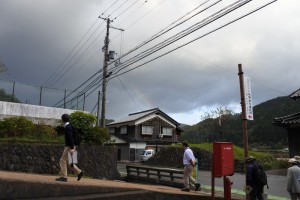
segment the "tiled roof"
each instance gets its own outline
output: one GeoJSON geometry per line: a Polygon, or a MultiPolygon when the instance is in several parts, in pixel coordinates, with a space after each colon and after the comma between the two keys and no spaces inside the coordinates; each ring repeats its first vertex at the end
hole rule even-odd
{"type": "Polygon", "coordinates": [[[128,116],[115,121],[108,124],[109,125],[117,124],[122,123],[134,121],[150,114],[154,112],[159,110],[158,108],[154,108],[154,109],[144,111],[130,114],[128,116]]]}
{"type": "Polygon", "coordinates": [[[292,99],[296,100],[296,99],[300,98],[300,89],[298,89],[298,90],[294,92],[290,95],[292,99]]]}
{"type": "Polygon", "coordinates": [[[278,117],[274,119],[273,124],[280,126],[284,126],[292,124],[300,124],[300,113],[295,113],[293,114],[281,117],[278,117]]]}

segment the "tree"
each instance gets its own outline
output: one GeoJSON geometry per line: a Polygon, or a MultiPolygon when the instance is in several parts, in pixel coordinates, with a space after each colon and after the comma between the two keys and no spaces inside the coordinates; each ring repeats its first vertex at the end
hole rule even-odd
{"type": "Polygon", "coordinates": [[[221,141],[224,141],[222,126],[222,124],[230,118],[234,113],[233,111],[226,108],[226,107],[224,108],[220,106],[215,109],[216,110],[211,110],[210,112],[206,112],[204,116],[201,117],[203,121],[206,121],[207,123],[206,125],[211,127],[213,131],[218,132],[220,133],[221,141]],[[216,124],[216,120],[207,120],[209,119],[217,119],[217,123],[216,124]]]}
{"type": "Polygon", "coordinates": [[[72,113],[70,116],[70,121],[73,126],[82,130],[83,135],[85,143],[90,144],[102,145],[106,142],[110,141],[110,137],[107,128],[94,127],[95,121],[96,123],[96,118],[94,115],[87,113],[77,111],[77,112],[72,113]]]}
{"type": "Polygon", "coordinates": [[[5,90],[0,88],[0,101],[11,102],[21,103],[21,101],[17,98],[14,96],[10,95],[5,92],[5,90]]]}
{"type": "Polygon", "coordinates": [[[7,68],[5,64],[1,62],[1,59],[0,61],[0,74],[1,74],[7,71],[7,68]]]}

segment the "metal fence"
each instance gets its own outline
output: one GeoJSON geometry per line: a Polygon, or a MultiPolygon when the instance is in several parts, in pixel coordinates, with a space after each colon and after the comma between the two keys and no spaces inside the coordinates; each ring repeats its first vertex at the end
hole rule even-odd
{"type": "Polygon", "coordinates": [[[68,109],[85,110],[85,93],[76,92],[68,90],[57,89],[44,87],[40,86],[33,86],[20,83],[13,81],[0,80],[0,87],[6,95],[6,101],[14,102],[18,102],[28,104],[46,106],[52,107],[63,108],[68,109]]]}

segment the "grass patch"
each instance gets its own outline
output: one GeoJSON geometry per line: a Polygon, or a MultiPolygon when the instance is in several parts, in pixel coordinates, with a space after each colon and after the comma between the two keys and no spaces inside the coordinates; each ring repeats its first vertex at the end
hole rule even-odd
{"type": "MultiPolygon", "coordinates": [[[[260,152],[248,150],[250,151],[248,153],[250,157],[251,156],[255,157],[264,167],[266,170],[273,169],[285,168],[285,167],[287,163],[286,161],[277,161],[277,160],[273,154],[265,152],[260,152]]],[[[234,157],[235,161],[240,162],[244,162],[244,149],[240,147],[234,145],[233,147],[234,153],[234,157]]],[[[198,148],[203,149],[208,151],[213,152],[213,143],[203,143],[199,144],[189,144],[189,145],[191,149],[196,148],[198,148]]],[[[168,146],[171,147],[182,148],[182,145],[180,144],[176,145],[172,145],[168,146]]]]}

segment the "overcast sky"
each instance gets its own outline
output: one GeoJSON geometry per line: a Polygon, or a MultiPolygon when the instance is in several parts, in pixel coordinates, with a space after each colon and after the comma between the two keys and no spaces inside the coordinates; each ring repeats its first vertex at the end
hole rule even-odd
{"type": "MultiPolygon", "coordinates": [[[[285,96],[300,88],[299,80],[300,68],[300,0],[280,0],[236,22],[205,36],[209,32],[271,1],[269,0],[254,0],[180,39],[166,47],[119,71],[119,74],[133,68],[133,70],[116,77],[118,71],[113,63],[107,68],[114,71],[108,83],[107,90],[106,118],[117,119],[127,116],[128,114],[158,107],[179,122],[192,125],[198,123],[205,113],[222,106],[240,113],[240,100],[238,70],[238,63],[242,64],[245,75],[251,78],[253,105],[281,96],[285,96]],[[162,57],[156,58],[196,38],[200,38],[162,57]],[[146,64],[151,59],[156,59],[146,64]]],[[[211,16],[235,2],[231,0],[222,1],[200,13],[218,0],[115,0],[0,0],[0,60],[8,67],[8,72],[0,75],[2,87],[11,93],[12,81],[16,82],[16,96],[24,102],[38,104],[40,86],[44,86],[42,103],[52,105],[62,98],[65,90],[73,90],[82,84],[103,67],[103,51],[106,23],[99,16],[113,20],[111,26],[124,29],[124,32],[111,28],[109,50],[117,53],[116,58],[126,53],[142,43],[180,18],[187,19],[191,16],[195,16],[121,59],[119,63],[125,63],[129,59],[195,24],[204,23],[211,16]]],[[[96,112],[97,94],[101,89],[100,85],[86,99],[85,110],[96,112]]]]}

